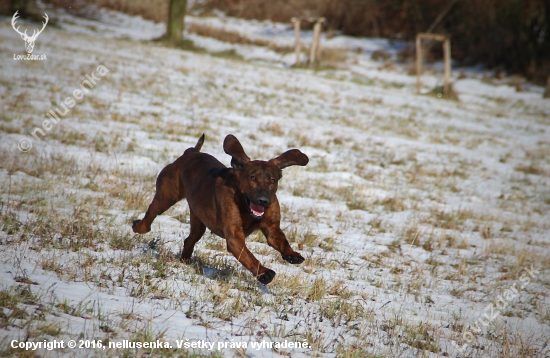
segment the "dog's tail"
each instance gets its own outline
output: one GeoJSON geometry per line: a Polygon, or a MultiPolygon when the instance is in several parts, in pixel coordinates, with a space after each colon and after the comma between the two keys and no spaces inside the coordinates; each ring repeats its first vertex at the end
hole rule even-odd
{"type": "Polygon", "coordinates": [[[195,146],[195,148],[197,151],[201,151],[199,150],[201,149],[204,142],[205,136],[204,132],[201,137],[199,139],[195,146]]]}

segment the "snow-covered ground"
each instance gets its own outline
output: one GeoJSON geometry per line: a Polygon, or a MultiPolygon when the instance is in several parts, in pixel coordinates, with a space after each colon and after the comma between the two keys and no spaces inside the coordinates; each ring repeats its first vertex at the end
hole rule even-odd
{"type": "MultiPolygon", "coordinates": [[[[384,66],[370,57],[375,50],[384,50],[392,59],[403,45],[380,39],[353,39],[335,35],[324,46],[350,50],[343,65],[315,71],[289,67],[294,58],[253,44],[231,44],[189,33],[189,38],[206,51],[191,52],[170,48],[148,41],[162,35],[164,26],[106,10],[96,11],[91,19],[48,8],[51,23],[39,37],[33,54],[47,54],[47,61],[15,61],[12,54],[24,54],[24,41],[12,30],[9,18],[0,18],[0,149],[0,241],[0,347],[3,355],[21,355],[12,342],[64,341],[65,348],[36,351],[42,356],[129,356],[145,354],[174,356],[303,357],[437,357],[441,356],[542,357],[550,355],[550,215],[550,101],[542,99],[542,88],[526,85],[523,93],[508,85],[488,84],[477,70],[454,71],[453,81],[459,102],[414,93],[416,77],[407,75],[405,65],[384,66]],[[153,195],[156,173],[194,143],[205,132],[204,150],[229,165],[229,158],[221,149],[224,136],[234,133],[252,158],[269,159],[290,148],[299,148],[311,158],[308,166],[287,168],[278,193],[282,208],[282,226],[292,244],[307,260],[297,267],[284,262],[259,233],[249,237],[248,246],[261,262],[278,273],[271,285],[262,286],[228,253],[222,240],[207,232],[197,246],[192,264],[180,264],[176,257],[189,230],[187,205],[183,201],[157,219],[149,235],[133,235],[130,222],[143,215],[153,195]],[[167,342],[169,349],[115,348],[123,342],[167,342]],[[43,122],[49,110],[64,112],[63,103],[72,108],[57,123],[43,122]],[[269,346],[283,342],[306,342],[306,347],[269,346]],[[234,50],[240,57],[219,57],[225,50],[234,50]],[[89,348],[67,348],[70,339],[89,348]]],[[[189,23],[222,28],[282,45],[292,42],[292,31],[287,25],[222,18],[189,17],[189,23]]],[[[441,84],[441,74],[423,76],[424,93],[441,84]]]]}

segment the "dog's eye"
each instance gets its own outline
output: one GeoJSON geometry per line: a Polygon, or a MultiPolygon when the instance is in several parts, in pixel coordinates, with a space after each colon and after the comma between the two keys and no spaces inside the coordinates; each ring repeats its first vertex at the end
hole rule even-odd
{"type": "Polygon", "coordinates": [[[273,185],[276,181],[274,178],[271,178],[270,181],[273,185]]]}
{"type": "Polygon", "coordinates": [[[255,181],[256,179],[256,178],[253,174],[251,177],[250,175],[250,180],[255,181]]]}

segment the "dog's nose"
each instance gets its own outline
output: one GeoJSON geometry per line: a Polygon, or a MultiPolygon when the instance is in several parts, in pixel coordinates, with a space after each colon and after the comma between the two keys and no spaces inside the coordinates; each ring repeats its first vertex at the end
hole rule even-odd
{"type": "Polygon", "coordinates": [[[270,203],[270,201],[268,197],[266,196],[259,196],[257,199],[258,206],[259,205],[264,207],[268,207],[270,203]]]}

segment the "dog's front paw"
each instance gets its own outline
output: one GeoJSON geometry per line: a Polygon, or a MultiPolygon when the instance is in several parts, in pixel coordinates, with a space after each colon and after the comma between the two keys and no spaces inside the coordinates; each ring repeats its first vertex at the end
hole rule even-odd
{"type": "Polygon", "coordinates": [[[258,281],[264,284],[265,285],[269,284],[273,279],[276,273],[273,270],[267,269],[267,271],[259,276],[257,277],[258,281]]]}
{"type": "Polygon", "coordinates": [[[140,234],[144,234],[149,232],[151,230],[143,226],[146,226],[144,225],[143,225],[142,220],[134,220],[132,224],[132,229],[135,233],[140,234]]]}
{"type": "Polygon", "coordinates": [[[282,258],[286,261],[292,264],[301,264],[305,259],[298,253],[294,254],[296,255],[283,255],[282,258]]]}

